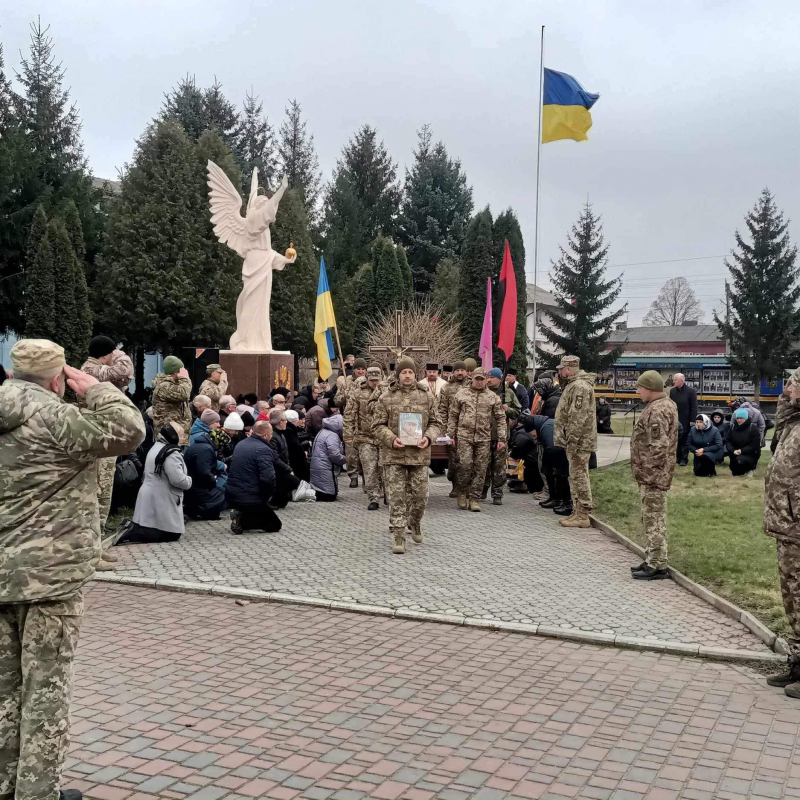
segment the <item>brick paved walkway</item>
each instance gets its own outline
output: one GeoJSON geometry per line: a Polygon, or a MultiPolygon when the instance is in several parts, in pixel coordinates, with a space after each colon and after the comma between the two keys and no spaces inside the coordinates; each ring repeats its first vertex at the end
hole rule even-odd
{"type": "Polygon", "coordinates": [[[762,677],[744,667],[680,657],[596,647],[540,638],[270,604],[235,605],[234,600],[97,584],[87,591],[87,608],[77,662],[71,752],[63,785],[81,787],[89,797],[107,800],[282,798],[352,799],[571,798],[800,798],[800,704],[765,686],[762,677]]]}
{"type": "Polygon", "coordinates": [[[226,521],[190,524],[179,543],[115,548],[121,557],[117,572],[122,575],[169,578],[433,612],[544,625],[593,632],[727,648],[768,652],[768,648],[749,630],[670,581],[640,582],[631,580],[629,567],[639,562],[632,553],[597,530],[570,530],[559,527],[556,515],[539,508],[530,496],[506,495],[502,508],[486,504],[481,514],[458,511],[444,478],[431,479],[431,498],[424,522],[426,541],[420,548],[409,541],[405,556],[392,556],[389,547],[387,510],[368,513],[362,490],[345,489],[338,503],[291,504],[281,515],[284,530],[277,534],[250,533],[234,538],[226,521]]]}

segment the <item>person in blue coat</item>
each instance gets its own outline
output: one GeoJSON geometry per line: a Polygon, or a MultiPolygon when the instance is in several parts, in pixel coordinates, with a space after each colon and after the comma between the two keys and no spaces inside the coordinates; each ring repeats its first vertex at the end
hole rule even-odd
{"type": "Polygon", "coordinates": [[[192,442],[184,455],[187,471],[192,480],[192,486],[184,494],[184,510],[188,517],[204,520],[219,520],[221,511],[225,508],[225,494],[218,482],[225,468],[224,464],[218,461],[215,445],[208,433],[199,433],[192,437],[192,442]]]}
{"type": "Polygon", "coordinates": [[[720,430],[712,424],[711,420],[706,414],[700,414],[696,417],[695,426],[690,428],[688,439],[688,447],[690,452],[694,454],[693,470],[696,477],[711,477],[716,476],[716,464],[722,461],[724,454],[724,446],[720,430]]]}

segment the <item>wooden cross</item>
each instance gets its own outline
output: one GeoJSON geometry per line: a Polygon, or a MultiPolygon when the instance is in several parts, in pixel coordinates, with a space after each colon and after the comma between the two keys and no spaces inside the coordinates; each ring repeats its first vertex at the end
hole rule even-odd
{"type": "Polygon", "coordinates": [[[396,341],[394,346],[389,345],[383,346],[370,346],[368,349],[370,353],[389,353],[395,357],[395,363],[399,361],[404,355],[416,353],[425,353],[429,352],[430,348],[426,346],[416,346],[404,345],[402,339],[402,329],[403,311],[397,308],[396,313],[395,331],[396,341]]]}

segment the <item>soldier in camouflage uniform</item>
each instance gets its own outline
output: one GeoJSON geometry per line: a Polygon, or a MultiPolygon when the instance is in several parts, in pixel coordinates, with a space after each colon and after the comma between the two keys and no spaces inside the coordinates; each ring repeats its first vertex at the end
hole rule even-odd
{"type": "Polygon", "coordinates": [[[353,384],[347,402],[347,408],[344,415],[344,431],[343,436],[346,447],[355,451],[363,470],[364,485],[369,498],[368,511],[379,510],[379,500],[383,494],[379,461],[379,449],[372,432],[372,417],[374,409],[373,396],[381,380],[382,374],[380,366],[373,363],[368,369],[366,377],[357,378],[353,384]]]}
{"type": "MultiPolygon", "coordinates": [[[[453,372],[449,382],[442,390],[438,399],[438,406],[437,413],[443,425],[447,426],[449,419],[449,409],[452,401],[457,393],[470,385],[470,380],[467,376],[466,365],[464,361],[456,361],[453,366],[453,372]]],[[[456,445],[451,443],[448,447],[448,460],[447,477],[453,486],[449,496],[455,499],[458,495],[458,458],[456,445]]]]}
{"type": "Polygon", "coordinates": [[[144,440],[145,429],[141,414],[116,387],[66,365],[63,348],[45,339],[17,341],[10,353],[16,377],[0,386],[0,798],[58,799],[62,766],[67,753],[72,669],[83,608],[82,587],[94,573],[94,565],[102,553],[97,501],[97,458],[127,454],[144,440]],[[66,382],[85,403],[84,409],[62,401],[66,382]]]}
{"type": "MultiPolygon", "coordinates": [[[[507,453],[505,449],[497,449],[497,426],[493,422],[492,429],[492,445],[490,449],[490,460],[483,488],[482,499],[486,498],[491,487],[493,505],[502,505],[503,489],[507,479],[507,471],[506,467],[507,453]]],[[[509,431],[513,420],[517,419],[521,411],[521,405],[514,390],[504,385],[502,371],[498,368],[492,368],[487,375],[487,389],[499,397],[506,416],[509,431]]]]}
{"type": "Polygon", "coordinates": [[[666,495],[670,488],[676,463],[675,456],[678,438],[678,422],[677,407],[664,392],[664,383],[660,373],[652,370],[643,373],[638,380],[638,393],[646,405],[632,432],[630,446],[632,476],[638,485],[641,503],[641,515],[646,538],[645,562],[632,569],[633,577],[638,580],[656,580],[668,578],[667,564],[666,495]]]}
{"type": "Polygon", "coordinates": [[[791,380],[791,393],[782,415],[779,441],[766,475],[764,519],[764,532],[776,540],[778,566],[782,598],[791,633],[786,639],[789,651],[789,660],[786,671],[767,677],[768,685],[783,687],[786,695],[794,699],[800,699],[800,511],[800,408],[800,368],[793,373],[791,380]]]}
{"type": "Polygon", "coordinates": [[[414,543],[421,544],[423,540],[421,525],[429,493],[428,476],[431,454],[431,443],[439,436],[440,426],[436,410],[436,401],[432,394],[417,385],[414,361],[403,357],[397,364],[397,383],[390,383],[387,390],[377,398],[373,415],[373,434],[380,445],[385,487],[389,505],[390,529],[393,540],[393,553],[400,554],[405,552],[405,530],[409,527],[414,543]],[[421,414],[423,438],[418,446],[405,446],[397,439],[400,434],[399,418],[401,413],[421,414]]]}
{"type": "Polygon", "coordinates": [[[447,433],[455,441],[458,453],[459,467],[458,507],[463,510],[480,511],[478,500],[482,492],[486,473],[489,466],[491,447],[501,451],[506,450],[507,430],[506,417],[500,397],[486,388],[486,372],[479,366],[473,372],[471,385],[458,392],[450,404],[447,433]]]}
{"type": "MultiPolygon", "coordinates": [[[[346,376],[344,381],[337,389],[334,400],[335,406],[340,409],[343,416],[346,411],[346,406],[354,387],[355,381],[366,376],[367,364],[363,358],[357,358],[353,363],[352,375],[346,376]]],[[[358,488],[358,475],[362,471],[357,446],[346,447],[346,469],[350,479],[350,488],[358,488]]],[[[367,492],[366,485],[363,490],[367,492]]]]}
{"type": "Polygon", "coordinates": [[[188,447],[190,430],[193,422],[192,415],[189,404],[192,389],[192,385],[182,361],[174,356],[168,356],[164,361],[163,372],[158,374],[153,380],[153,396],[152,400],[154,427],[154,431],[160,431],[163,426],[171,422],[176,422],[184,430],[179,443],[181,447],[188,447]]]}
{"type": "Polygon", "coordinates": [[[554,445],[565,449],[570,469],[569,481],[574,505],[573,515],[561,520],[560,524],[565,527],[590,528],[591,524],[589,516],[593,504],[589,476],[589,460],[597,445],[596,406],[594,391],[594,374],[580,370],[580,359],[576,356],[564,355],[558,367],[560,385],[564,387],[561,399],[556,409],[554,445]]]}
{"type": "Polygon", "coordinates": [[[228,388],[227,374],[219,364],[211,364],[207,366],[207,378],[200,386],[197,394],[207,396],[211,402],[211,409],[217,412],[220,410],[220,401],[221,397],[227,394],[228,388]]]}

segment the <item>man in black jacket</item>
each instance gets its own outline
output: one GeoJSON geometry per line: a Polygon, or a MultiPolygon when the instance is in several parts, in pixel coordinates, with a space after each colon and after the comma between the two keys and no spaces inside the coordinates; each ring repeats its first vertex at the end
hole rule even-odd
{"type": "Polygon", "coordinates": [[[274,461],[274,466],[276,478],[276,487],[270,504],[277,508],[285,508],[291,498],[292,492],[298,488],[300,481],[293,473],[289,457],[288,446],[285,436],[287,424],[285,412],[279,409],[275,409],[269,414],[273,432],[270,444],[275,456],[274,461]]]}
{"type": "Polygon", "coordinates": [[[517,370],[511,367],[507,367],[506,371],[505,380],[506,386],[513,389],[520,403],[523,412],[530,410],[530,400],[527,389],[517,381],[517,370]]]}
{"type": "Polygon", "coordinates": [[[682,427],[682,432],[678,439],[676,458],[678,466],[688,466],[688,439],[690,428],[694,426],[697,415],[697,397],[696,390],[685,384],[685,376],[681,373],[676,373],[673,377],[673,386],[670,391],[670,399],[676,404],[679,422],[682,427]]]}
{"type": "Polygon", "coordinates": [[[268,504],[276,486],[276,480],[274,464],[274,452],[269,443],[272,436],[272,427],[268,421],[260,420],[255,423],[252,435],[239,443],[235,448],[229,469],[229,477],[226,489],[226,497],[231,510],[231,531],[235,534],[241,534],[246,530],[258,529],[268,532],[278,532],[281,528],[281,521],[268,504]]]}

